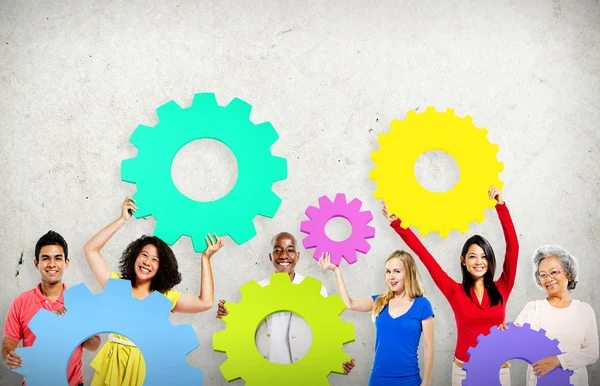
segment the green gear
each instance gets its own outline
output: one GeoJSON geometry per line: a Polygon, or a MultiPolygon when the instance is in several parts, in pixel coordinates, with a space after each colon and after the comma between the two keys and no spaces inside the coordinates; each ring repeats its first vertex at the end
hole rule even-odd
{"type": "Polygon", "coordinates": [[[251,105],[235,97],[227,106],[218,106],[214,93],[197,93],[190,108],[183,109],[173,100],[157,108],[159,123],[153,127],[139,125],[129,139],[138,149],[137,157],[123,160],[121,170],[121,180],[137,184],[137,191],[134,196],[138,210],[133,213],[137,219],[151,215],[158,221],[153,234],[172,246],[182,235],[191,237],[195,252],[203,252],[207,247],[205,239],[207,234],[229,235],[238,245],[248,241],[257,234],[252,220],[257,214],[273,218],[282,201],[272,190],[272,183],[287,179],[287,162],[284,158],[273,156],[269,148],[279,139],[277,133],[269,121],[256,125],[249,120],[251,105]],[[201,202],[190,199],[176,188],[171,175],[171,165],[178,151],[189,142],[205,138],[218,140],[227,146],[235,156],[238,164],[238,178],[235,185],[226,196],[211,202],[201,202]]]}
{"type": "Polygon", "coordinates": [[[218,352],[226,352],[228,359],[219,367],[226,380],[230,382],[240,378],[244,380],[247,386],[279,386],[283,384],[291,386],[307,386],[329,385],[327,378],[331,372],[344,373],[342,364],[352,359],[342,350],[344,344],[354,341],[355,337],[354,325],[349,322],[342,322],[339,317],[346,307],[338,295],[324,297],[320,294],[321,282],[308,276],[300,284],[292,284],[288,273],[276,273],[271,276],[269,285],[262,287],[255,281],[248,282],[240,288],[242,299],[239,303],[225,303],[229,314],[223,318],[227,328],[213,334],[213,349],[218,352]],[[307,354],[299,360],[291,364],[276,364],[265,359],[258,350],[255,343],[255,333],[261,322],[268,316],[277,312],[292,312],[303,318],[312,330],[312,344],[307,354]]]}

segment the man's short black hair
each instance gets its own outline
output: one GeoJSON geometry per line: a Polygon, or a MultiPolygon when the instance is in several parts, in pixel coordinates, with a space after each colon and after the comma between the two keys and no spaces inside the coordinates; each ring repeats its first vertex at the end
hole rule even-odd
{"type": "Polygon", "coordinates": [[[54,231],[50,230],[37,241],[35,248],[35,260],[39,262],[39,256],[41,248],[45,246],[51,245],[55,245],[60,246],[63,248],[65,260],[68,259],[68,246],[66,241],[61,235],[54,231]]]}

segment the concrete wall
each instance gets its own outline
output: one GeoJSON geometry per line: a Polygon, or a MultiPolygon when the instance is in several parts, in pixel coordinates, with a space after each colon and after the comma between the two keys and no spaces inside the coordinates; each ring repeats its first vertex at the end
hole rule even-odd
{"type": "MultiPolygon", "coordinates": [[[[506,311],[511,321],[529,300],[545,297],[532,280],[531,252],[541,244],[560,243],[572,251],[581,263],[580,284],[572,297],[589,302],[600,315],[596,247],[600,241],[598,157],[600,108],[600,5],[597,0],[553,1],[289,1],[47,1],[0,1],[0,215],[0,258],[2,269],[0,307],[3,316],[13,298],[40,281],[32,262],[35,240],[50,228],[62,233],[70,243],[72,261],[65,278],[69,284],[84,282],[94,291],[100,291],[83,259],[82,246],[96,231],[118,217],[122,198],[135,192],[135,186],[120,181],[120,161],[135,156],[137,151],[128,141],[137,124],[154,125],[157,121],[155,109],[172,98],[187,108],[195,92],[214,91],[222,104],[237,96],[253,105],[252,119],[256,122],[271,121],[281,137],[271,151],[288,159],[289,178],[273,187],[284,201],[274,219],[256,218],[257,236],[239,247],[230,238],[213,261],[217,299],[240,300],[238,289],[247,280],[264,278],[271,273],[267,254],[272,234],[287,229],[300,237],[299,226],[308,205],[316,205],[318,196],[340,192],[361,199],[374,214],[377,231],[370,253],[353,266],[342,266],[352,296],[366,296],[383,290],[383,260],[393,249],[406,248],[380,215],[380,203],[373,198],[374,183],[367,177],[374,164],[368,159],[380,133],[389,131],[389,123],[412,109],[453,107],[458,115],[472,115],[476,125],[488,127],[490,141],[499,144],[505,195],[520,237],[521,251],[517,282],[506,311]]],[[[233,185],[237,171],[228,150],[211,142],[188,145],[206,153],[197,155],[188,149],[176,162],[175,174],[182,187],[200,197],[223,194],[233,185]]],[[[460,278],[458,258],[463,241],[471,234],[483,234],[491,241],[502,264],[504,242],[497,216],[489,209],[484,223],[471,225],[468,234],[453,233],[446,240],[432,234],[423,241],[453,277],[460,278]]],[[[436,315],[434,385],[447,385],[456,336],[452,310],[419,263],[436,315]]],[[[212,334],[224,326],[215,316],[216,307],[200,315],[172,315],[173,323],[192,323],[202,345],[188,356],[190,363],[204,369],[206,385],[226,385],[218,369],[226,355],[212,352],[212,334]]],[[[331,385],[366,385],[370,373],[375,331],[368,314],[343,313],[343,319],[355,323],[357,340],[344,348],[358,363],[351,376],[330,375],[331,385]]],[[[131,220],[103,250],[110,266],[116,269],[119,255],[129,241],[154,229],[155,219],[131,220]]],[[[199,292],[199,255],[193,253],[189,239],[183,238],[174,247],[184,275],[180,291],[199,292]]],[[[430,155],[416,170],[431,184],[448,185],[458,172],[446,159],[430,155]]],[[[333,276],[320,270],[305,250],[297,270],[323,281],[331,293],[335,288],[333,276]]],[[[0,385],[20,385],[20,377],[0,366],[0,385]]],[[[513,361],[513,385],[524,385],[524,362],[513,361]]],[[[600,383],[600,362],[588,367],[591,385],[600,383]]],[[[84,355],[85,379],[91,380],[90,355],[84,355]]],[[[331,227],[339,236],[345,229],[339,221],[331,227]]]]}

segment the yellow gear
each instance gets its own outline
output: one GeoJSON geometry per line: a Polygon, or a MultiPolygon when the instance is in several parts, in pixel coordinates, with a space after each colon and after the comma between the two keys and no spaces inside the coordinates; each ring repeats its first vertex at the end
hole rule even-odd
{"type": "Polygon", "coordinates": [[[239,303],[225,303],[229,314],[222,319],[226,324],[226,329],[213,334],[213,349],[218,352],[226,352],[228,359],[219,367],[226,380],[230,382],[240,378],[244,380],[247,386],[307,386],[329,385],[327,377],[331,372],[344,373],[342,363],[350,361],[351,357],[342,351],[344,344],[354,341],[355,337],[354,324],[347,322],[342,322],[339,317],[346,307],[338,295],[324,297],[320,294],[321,282],[311,277],[305,277],[300,284],[292,284],[287,273],[276,273],[271,276],[269,285],[262,287],[255,281],[248,282],[240,288],[242,299],[239,303]],[[278,312],[292,312],[303,318],[312,330],[312,344],[307,354],[299,360],[291,364],[277,364],[269,361],[260,354],[255,343],[255,333],[261,322],[268,316],[278,312]]]}
{"type": "Polygon", "coordinates": [[[470,115],[462,118],[455,115],[453,109],[449,109],[445,112],[438,112],[432,107],[428,107],[424,113],[419,114],[411,110],[403,121],[392,120],[390,133],[381,133],[378,138],[380,149],[372,151],[371,160],[375,162],[375,167],[370,173],[370,178],[376,182],[377,189],[374,193],[376,199],[383,199],[388,206],[389,211],[400,218],[402,229],[413,225],[423,237],[429,232],[439,232],[441,237],[447,237],[451,230],[458,230],[462,233],[466,232],[470,223],[475,220],[480,223],[485,219],[484,210],[495,206],[497,201],[488,199],[487,193],[492,185],[502,190],[503,184],[499,179],[499,174],[503,169],[503,164],[497,161],[498,146],[489,142],[486,128],[479,129],[473,124],[470,115]],[[435,150],[443,150],[454,158],[460,170],[459,182],[447,192],[432,192],[422,187],[416,178],[414,171],[415,162],[421,154],[435,150]]]}

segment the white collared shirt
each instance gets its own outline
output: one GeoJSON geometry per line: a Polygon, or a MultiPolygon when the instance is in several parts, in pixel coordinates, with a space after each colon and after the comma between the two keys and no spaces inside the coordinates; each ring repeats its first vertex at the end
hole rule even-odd
{"type": "MultiPolygon", "coordinates": [[[[269,353],[267,353],[267,359],[273,363],[284,364],[293,364],[290,346],[289,335],[290,324],[292,313],[288,312],[278,312],[267,317],[266,320],[270,328],[270,336],[269,353]]],[[[300,284],[306,277],[296,272],[292,281],[293,284],[300,284]]],[[[270,277],[269,277],[259,282],[259,285],[264,286],[268,285],[270,282],[270,277]]],[[[327,298],[327,293],[324,287],[321,285],[321,295],[327,298]]]]}

